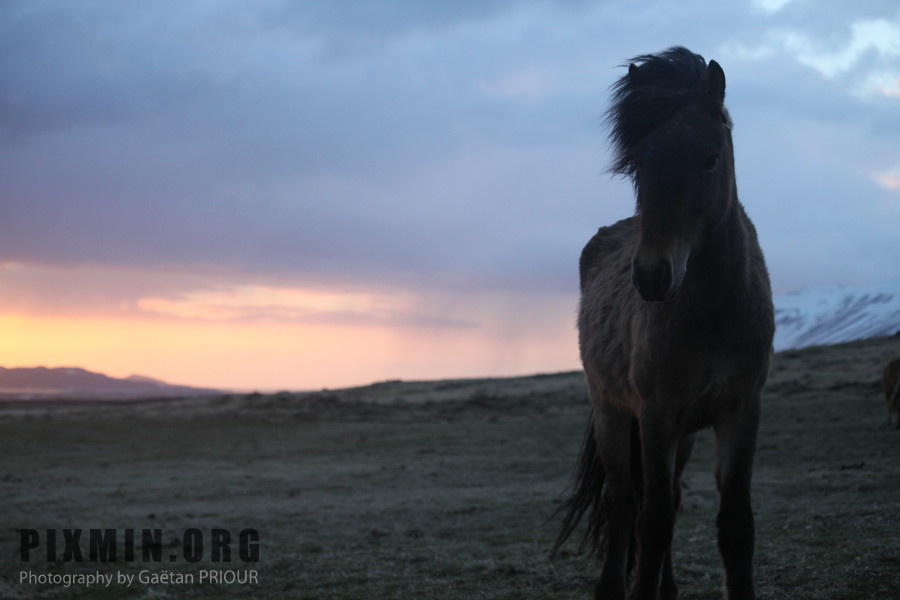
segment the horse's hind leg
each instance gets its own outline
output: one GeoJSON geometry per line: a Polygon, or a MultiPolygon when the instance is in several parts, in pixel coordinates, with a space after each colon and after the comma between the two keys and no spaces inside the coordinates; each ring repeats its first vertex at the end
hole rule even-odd
{"type": "MultiPolygon", "coordinates": [[[[684,469],[690,457],[694,447],[695,435],[691,434],[682,438],[679,442],[676,453],[674,478],[673,483],[673,504],[676,515],[680,507],[682,498],[681,479],[684,469]]],[[[678,594],[678,588],[675,581],[670,548],[665,557],[663,567],[660,586],[660,600],[674,600],[678,594]]]]}
{"type": "Polygon", "coordinates": [[[594,599],[599,600],[624,600],[627,584],[627,564],[636,516],[636,498],[631,466],[633,458],[631,454],[632,417],[609,406],[600,401],[595,411],[595,422],[598,451],[606,472],[605,484],[602,495],[603,508],[607,521],[606,544],[604,560],[600,578],[594,588],[594,599]]]}
{"type": "Polygon", "coordinates": [[[745,405],[720,417],[714,426],[718,445],[718,460],[716,479],[720,494],[720,510],[717,518],[718,532],[718,543],[725,571],[727,596],[728,600],[755,600],[752,565],[755,540],[755,529],[751,503],[751,487],[752,471],[759,417],[759,396],[745,405]]]}

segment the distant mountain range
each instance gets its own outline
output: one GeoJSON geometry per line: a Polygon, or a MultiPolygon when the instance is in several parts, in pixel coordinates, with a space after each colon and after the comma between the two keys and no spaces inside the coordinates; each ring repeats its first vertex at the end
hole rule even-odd
{"type": "Polygon", "coordinates": [[[892,335],[900,331],[900,280],[852,287],[838,286],[823,286],[775,296],[776,320],[775,351],[794,349],[815,345],[826,345],[879,336],[892,335]]]}
{"type": "Polygon", "coordinates": [[[123,379],[114,378],[80,368],[50,368],[42,367],[9,369],[0,367],[0,399],[40,399],[44,398],[111,399],[186,397],[217,394],[222,392],[217,390],[167,384],[163,381],[136,375],[123,379]]]}

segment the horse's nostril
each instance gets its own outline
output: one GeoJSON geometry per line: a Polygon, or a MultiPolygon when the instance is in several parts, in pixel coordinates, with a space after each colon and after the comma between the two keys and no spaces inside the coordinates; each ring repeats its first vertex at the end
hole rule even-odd
{"type": "Polygon", "coordinates": [[[659,275],[660,291],[662,296],[664,297],[668,296],[671,288],[673,279],[672,275],[673,271],[671,262],[668,260],[661,260],[658,267],[659,275]]]}
{"type": "Polygon", "coordinates": [[[632,265],[632,280],[635,287],[645,301],[662,301],[671,299],[677,291],[676,280],[672,261],[667,258],[658,259],[647,262],[634,258],[632,265]]]}

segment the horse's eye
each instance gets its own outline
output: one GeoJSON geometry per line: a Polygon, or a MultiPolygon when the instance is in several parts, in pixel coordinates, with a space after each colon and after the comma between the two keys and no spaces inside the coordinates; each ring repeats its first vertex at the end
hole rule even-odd
{"type": "Polygon", "coordinates": [[[718,167],[720,160],[719,154],[713,154],[707,158],[703,165],[703,169],[706,171],[714,171],[718,167]]]}

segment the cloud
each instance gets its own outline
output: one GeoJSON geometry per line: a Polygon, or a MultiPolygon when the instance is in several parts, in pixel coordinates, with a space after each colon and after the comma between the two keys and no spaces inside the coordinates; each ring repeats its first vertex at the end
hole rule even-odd
{"type": "Polygon", "coordinates": [[[753,4],[754,4],[768,13],[776,13],[783,9],[787,5],[792,1],[790,0],[754,0],[753,4]]]}
{"type": "MultiPolygon", "coordinates": [[[[876,19],[852,22],[849,40],[837,48],[828,48],[802,34],[791,32],[782,33],[782,42],[788,52],[794,54],[798,61],[814,68],[825,77],[830,79],[844,74],[858,66],[863,57],[871,53],[873,62],[888,61],[897,61],[900,57],[900,20],[876,19]]],[[[871,90],[860,90],[862,94],[871,90]]]]}
{"type": "Polygon", "coordinates": [[[323,324],[339,327],[442,328],[468,328],[480,326],[478,322],[450,319],[443,315],[428,315],[408,293],[378,293],[354,291],[337,292],[252,285],[239,285],[211,290],[201,290],[180,294],[175,298],[157,297],[144,297],[137,300],[136,307],[141,312],[170,319],[198,322],[250,323],[323,324]]]}
{"type": "Polygon", "coordinates": [[[870,77],[868,82],[866,88],[872,90],[876,93],[888,98],[900,98],[900,77],[897,77],[897,73],[883,72],[885,73],[873,73],[870,77]]]}
{"type": "MultiPolygon", "coordinates": [[[[5,152],[0,194],[8,200],[0,226],[0,258],[26,265],[208,274],[212,280],[225,274],[233,290],[265,285],[281,289],[400,289],[406,291],[575,290],[577,253],[596,228],[632,213],[631,187],[603,175],[607,155],[600,121],[617,65],[629,56],[681,43],[723,63],[728,79],[728,102],[737,123],[739,184],[755,220],[782,236],[783,205],[765,200],[771,190],[799,188],[793,203],[812,213],[819,197],[831,197],[831,215],[858,224],[857,238],[882,229],[884,178],[897,165],[896,57],[896,9],[877,3],[835,4],[824,12],[805,2],[683,4],[497,2],[428,4],[410,1],[384,2],[157,3],[128,8],[117,4],[5,3],[0,10],[0,140],[5,152]],[[874,194],[872,204],[855,202],[858,194],[874,194]],[[854,96],[858,89],[883,90],[876,95],[854,96]]],[[[813,259],[808,280],[827,283],[854,274],[813,259]]],[[[769,262],[794,262],[791,236],[774,242],[769,262]]],[[[861,267],[874,278],[884,272],[875,262],[861,267]]],[[[208,288],[184,283],[184,298],[208,288]]]]}
{"type": "Polygon", "coordinates": [[[886,189],[896,192],[900,192],[900,167],[897,167],[888,171],[876,174],[875,177],[876,181],[886,189]]]}
{"type": "Polygon", "coordinates": [[[231,289],[207,290],[193,292],[176,299],[152,297],[139,299],[136,304],[139,309],[147,312],[187,319],[232,321],[252,319],[303,320],[325,313],[373,315],[391,310],[389,304],[371,294],[320,292],[256,286],[239,286],[231,289]]]}
{"type": "MultiPolygon", "coordinates": [[[[771,59],[776,68],[772,73],[777,77],[785,62],[796,62],[815,71],[826,80],[834,80],[846,91],[864,99],[880,92],[900,75],[900,13],[894,8],[878,11],[876,3],[864,3],[857,7],[859,13],[842,19],[823,20],[820,14],[811,14],[796,3],[791,5],[783,21],[765,28],[742,40],[730,40],[725,46],[728,53],[743,60],[757,61],[771,59]]],[[[823,14],[835,14],[823,8],[823,14]]]]}

